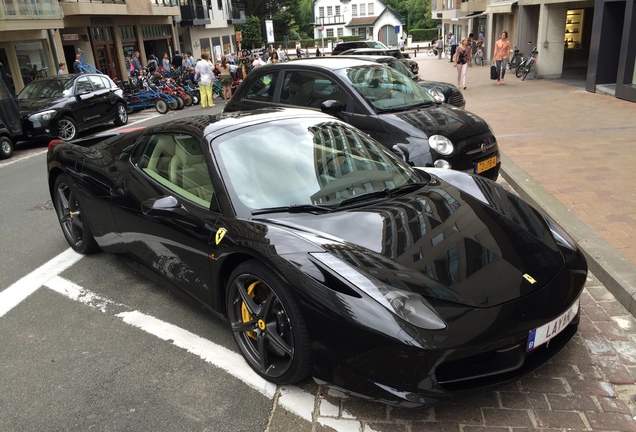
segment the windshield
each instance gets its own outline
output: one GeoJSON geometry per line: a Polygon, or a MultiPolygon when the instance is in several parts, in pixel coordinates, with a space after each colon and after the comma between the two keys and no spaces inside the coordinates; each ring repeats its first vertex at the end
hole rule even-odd
{"type": "Polygon", "coordinates": [[[247,127],[218,138],[212,142],[213,152],[219,164],[222,176],[237,211],[241,208],[251,211],[274,207],[311,205],[327,207],[336,206],[344,200],[356,196],[398,187],[408,183],[421,181],[420,176],[384,147],[367,136],[342,122],[314,118],[281,121],[247,127]]]}
{"type": "Polygon", "coordinates": [[[349,81],[354,89],[371,104],[376,112],[406,110],[422,104],[435,102],[431,96],[425,91],[411,78],[395,69],[382,64],[374,64],[341,69],[336,71],[342,78],[349,81]]]}
{"type": "Polygon", "coordinates": [[[73,78],[69,78],[67,79],[60,79],[50,80],[44,79],[32,81],[22,90],[18,96],[19,100],[37,99],[46,98],[58,98],[72,96],[73,78]]]}

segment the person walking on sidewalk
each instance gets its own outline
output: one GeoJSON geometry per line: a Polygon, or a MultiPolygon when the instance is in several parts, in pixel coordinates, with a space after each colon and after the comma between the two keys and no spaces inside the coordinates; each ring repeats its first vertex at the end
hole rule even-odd
{"type": "Polygon", "coordinates": [[[437,41],[437,50],[438,60],[442,58],[443,53],[444,49],[444,42],[443,37],[440,37],[437,41]]]}
{"type": "Polygon", "coordinates": [[[497,85],[504,85],[504,78],[507,61],[509,57],[510,53],[510,43],[508,39],[508,35],[507,31],[502,31],[500,38],[495,44],[493,54],[492,64],[496,64],[496,66],[498,77],[497,85]]]}
{"type": "Polygon", "coordinates": [[[454,62],[453,61],[457,47],[457,44],[456,37],[452,32],[448,34],[450,34],[450,38],[449,42],[450,46],[450,62],[454,62]]]}
{"type": "Polygon", "coordinates": [[[468,38],[463,38],[461,42],[461,46],[457,50],[454,59],[454,65],[457,69],[457,82],[458,87],[463,87],[464,91],[466,88],[466,72],[468,67],[472,67],[471,58],[471,50],[468,44],[468,38]]]}

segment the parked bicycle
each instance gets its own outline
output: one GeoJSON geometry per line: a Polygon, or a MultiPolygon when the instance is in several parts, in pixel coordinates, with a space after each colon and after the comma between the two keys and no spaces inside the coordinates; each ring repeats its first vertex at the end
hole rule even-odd
{"type": "Polygon", "coordinates": [[[516,69],[524,60],[523,56],[524,54],[520,52],[520,51],[516,45],[514,46],[513,47],[513,52],[508,62],[508,69],[511,70],[516,70],[516,69]]]}
{"type": "Polygon", "coordinates": [[[475,64],[481,66],[485,64],[484,53],[483,48],[482,46],[478,46],[475,53],[473,57],[473,60],[475,64]]]}
{"type": "Polygon", "coordinates": [[[538,53],[537,46],[532,43],[534,42],[529,42],[527,43],[533,46],[531,55],[527,58],[516,68],[515,73],[516,77],[521,77],[522,82],[530,72],[533,66],[536,62],[536,56],[538,53]]]}

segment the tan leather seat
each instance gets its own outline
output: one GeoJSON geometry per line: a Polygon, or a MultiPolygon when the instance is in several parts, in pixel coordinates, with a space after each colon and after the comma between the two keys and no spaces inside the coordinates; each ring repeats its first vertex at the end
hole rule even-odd
{"type": "Polygon", "coordinates": [[[193,137],[181,140],[177,139],[175,149],[175,153],[170,164],[170,180],[172,183],[209,204],[213,194],[213,188],[208,168],[204,156],[201,152],[201,146],[193,137]]]}

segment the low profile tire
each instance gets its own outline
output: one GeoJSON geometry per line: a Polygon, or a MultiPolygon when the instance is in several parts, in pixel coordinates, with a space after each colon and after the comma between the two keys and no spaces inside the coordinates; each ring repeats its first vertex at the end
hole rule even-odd
{"type": "Polygon", "coordinates": [[[264,379],[279,385],[295,383],[305,378],[311,373],[312,367],[310,338],[298,306],[291,293],[289,286],[269,268],[258,261],[252,260],[240,265],[232,272],[227,290],[227,312],[233,336],[242,354],[251,368],[264,379]]]}
{"type": "Polygon", "coordinates": [[[128,111],[127,107],[123,104],[122,103],[118,103],[116,109],[116,118],[113,123],[117,126],[122,126],[128,123],[128,111]]]}
{"type": "Polygon", "coordinates": [[[54,187],[54,205],[57,217],[65,237],[70,246],[77,252],[81,254],[87,254],[98,251],[99,247],[90,230],[88,222],[82,213],[82,209],[78,198],[77,189],[70,177],[66,174],[61,174],[56,180],[54,187]]]}
{"type": "Polygon", "coordinates": [[[58,138],[64,141],[68,141],[72,140],[77,137],[77,126],[74,120],[71,117],[65,116],[58,121],[58,138]]]}
{"type": "Polygon", "coordinates": [[[0,159],[5,159],[10,158],[13,154],[13,143],[10,138],[9,138],[5,136],[0,136],[0,159]]]}
{"type": "Polygon", "coordinates": [[[169,107],[166,101],[162,99],[157,99],[155,102],[155,107],[157,111],[161,114],[165,114],[169,111],[169,107]]]}

